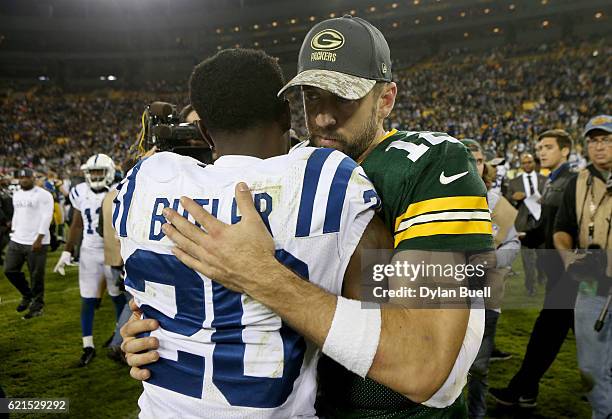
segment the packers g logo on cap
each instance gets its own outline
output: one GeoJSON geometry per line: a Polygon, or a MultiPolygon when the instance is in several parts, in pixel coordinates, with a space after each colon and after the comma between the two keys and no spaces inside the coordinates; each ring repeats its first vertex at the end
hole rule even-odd
{"type": "Polygon", "coordinates": [[[340,48],[344,45],[345,39],[343,35],[339,32],[333,29],[326,29],[317,33],[311,40],[311,48],[318,51],[331,51],[336,50],[340,48]]]}

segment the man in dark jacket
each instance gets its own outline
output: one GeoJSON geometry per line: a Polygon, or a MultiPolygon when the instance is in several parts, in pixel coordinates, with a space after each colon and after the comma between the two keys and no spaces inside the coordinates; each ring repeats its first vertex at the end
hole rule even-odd
{"type": "Polygon", "coordinates": [[[544,249],[538,259],[547,277],[546,291],[544,305],[534,325],[521,367],[506,388],[491,388],[490,393],[501,405],[516,406],[530,408],[535,407],[539,388],[539,381],[555,359],[570,328],[573,328],[573,311],[577,290],[576,282],[567,279],[564,267],[559,255],[554,249],[553,237],[556,214],[563,201],[563,193],[571,179],[575,176],[569,169],[568,159],[572,146],[571,136],[563,130],[548,130],[539,135],[537,142],[537,151],[543,168],[549,168],[550,174],[541,196],[541,216],[535,228],[527,233],[524,243],[529,247],[536,248],[543,245],[544,249]]]}

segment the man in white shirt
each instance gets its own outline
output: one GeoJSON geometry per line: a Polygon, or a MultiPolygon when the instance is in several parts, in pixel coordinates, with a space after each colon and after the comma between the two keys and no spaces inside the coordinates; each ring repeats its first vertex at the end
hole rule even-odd
{"type": "Polygon", "coordinates": [[[14,193],[13,198],[14,213],[12,219],[10,240],[5,259],[4,270],[6,276],[22,295],[22,299],[17,308],[17,312],[30,311],[22,318],[27,319],[41,315],[44,304],[44,280],[46,256],[50,241],[50,233],[49,229],[53,214],[54,201],[52,195],[44,189],[34,185],[33,171],[29,169],[20,169],[17,174],[21,189],[14,193]],[[21,268],[26,261],[31,279],[30,287],[21,268]]]}

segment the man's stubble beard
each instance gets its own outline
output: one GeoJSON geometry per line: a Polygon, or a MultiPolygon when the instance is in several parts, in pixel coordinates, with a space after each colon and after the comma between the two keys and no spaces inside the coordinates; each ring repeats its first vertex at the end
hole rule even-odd
{"type": "MultiPolygon", "coordinates": [[[[353,140],[349,142],[345,136],[341,136],[334,132],[330,132],[331,135],[327,136],[336,139],[339,143],[337,147],[332,147],[347,155],[356,161],[368,148],[372,142],[376,140],[377,126],[376,118],[377,110],[375,107],[367,120],[366,120],[361,128],[357,130],[357,134],[353,140]]],[[[320,147],[322,146],[311,140],[314,146],[320,147]]],[[[314,135],[322,135],[317,133],[314,135]]],[[[326,134],[321,136],[326,137],[326,134]]]]}

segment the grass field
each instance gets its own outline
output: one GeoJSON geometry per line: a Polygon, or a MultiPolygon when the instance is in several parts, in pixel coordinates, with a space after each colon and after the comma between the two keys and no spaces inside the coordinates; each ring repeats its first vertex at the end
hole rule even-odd
{"type": "MultiPolygon", "coordinates": [[[[129,378],[128,369],[108,359],[101,345],[111,333],[114,326],[114,310],[110,300],[107,296],[96,314],[94,332],[98,355],[87,368],[77,368],[76,364],[81,354],[80,316],[80,302],[76,268],[69,268],[65,278],[51,272],[58,257],[58,253],[49,254],[46,281],[46,308],[43,316],[26,321],[14,310],[21,298],[2,274],[0,278],[0,324],[0,384],[9,397],[68,398],[70,402],[70,414],[58,417],[89,418],[133,418],[137,416],[137,399],[141,389],[140,384],[129,378]]],[[[554,364],[542,380],[537,408],[533,411],[503,409],[496,407],[492,400],[489,404],[490,416],[502,418],[526,417],[543,418],[590,418],[590,405],[583,400],[575,353],[575,340],[571,333],[554,364]]],[[[497,344],[501,349],[511,352],[514,356],[510,361],[492,363],[489,383],[493,386],[505,386],[520,364],[533,323],[538,313],[538,309],[504,310],[499,322],[497,344]]],[[[518,274],[508,279],[507,300],[524,300],[521,265],[518,261],[514,266],[518,274]]],[[[544,292],[540,288],[533,302],[541,301],[544,292]]],[[[11,417],[34,417],[31,414],[11,417]]],[[[58,415],[46,415],[53,418],[58,415]]]]}

